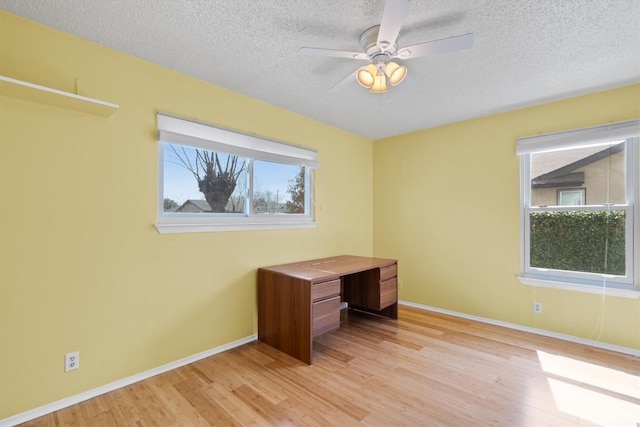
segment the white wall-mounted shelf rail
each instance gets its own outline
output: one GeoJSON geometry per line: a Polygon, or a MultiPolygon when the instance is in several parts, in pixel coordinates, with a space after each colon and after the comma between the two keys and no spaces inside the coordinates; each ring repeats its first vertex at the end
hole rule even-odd
{"type": "Polygon", "coordinates": [[[108,117],[114,113],[119,107],[117,104],[78,95],[15,79],[0,75],[0,95],[53,106],[101,116],[108,117]]]}

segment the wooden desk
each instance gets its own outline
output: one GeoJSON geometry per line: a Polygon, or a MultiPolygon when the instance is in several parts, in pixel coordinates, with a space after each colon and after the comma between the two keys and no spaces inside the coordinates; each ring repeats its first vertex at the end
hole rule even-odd
{"type": "Polygon", "coordinates": [[[397,260],[354,256],[339,256],[263,268],[258,269],[258,339],[306,363],[311,364],[312,344],[313,338],[324,333],[338,329],[340,325],[340,301],[346,301],[350,309],[357,309],[397,319],[397,260]]]}

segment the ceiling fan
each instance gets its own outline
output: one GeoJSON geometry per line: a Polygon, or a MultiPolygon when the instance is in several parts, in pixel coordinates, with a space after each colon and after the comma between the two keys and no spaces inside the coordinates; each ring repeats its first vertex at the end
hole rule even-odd
{"type": "Polygon", "coordinates": [[[391,60],[396,58],[406,60],[433,54],[445,53],[472,48],[474,41],[474,37],[472,33],[421,43],[399,49],[396,42],[405,18],[409,9],[410,0],[386,0],[381,23],[365,30],[360,37],[361,52],[356,52],[319,48],[302,47],[298,51],[300,55],[336,57],[369,61],[368,65],[359,68],[331,90],[351,81],[355,75],[357,82],[373,93],[383,93],[388,91],[388,85],[395,86],[401,83],[407,75],[407,67],[391,60]]]}

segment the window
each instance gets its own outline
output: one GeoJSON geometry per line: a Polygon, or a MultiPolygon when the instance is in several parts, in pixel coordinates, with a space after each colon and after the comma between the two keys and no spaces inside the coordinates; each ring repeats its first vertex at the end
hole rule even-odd
{"type": "Polygon", "coordinates": [[[313,227],[313,169],[319,166],[316,151],[234,132],[166,115],[158,114],[159,143],[159,163],[158,220],[156,226],[161,233],[240,230],[249,229],[297,228],[313,227]]]}
{"type": "Polygon", "coordinates": [[[638,198],[638,137],[640,133],[640,121],[634,120],[555,134],[549,134],[517,139],[517,149],[521,162],[521,281],[526,284],[601,292],[603,288],[613,294],[638,296],[638,232],[638,210],[634,205],[638,198]]]}
{"type": "Polygon", "coordinates": [[[558,198],[557,196],[559,206],[570,206],[585,205],[585,189],[583,188],[581,189],[572,189],[558,190],[558,198]]]}

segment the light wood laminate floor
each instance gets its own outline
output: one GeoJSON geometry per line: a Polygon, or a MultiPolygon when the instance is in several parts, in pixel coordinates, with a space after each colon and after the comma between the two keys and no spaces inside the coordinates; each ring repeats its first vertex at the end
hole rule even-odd
{"type": "Polygon", "coordinates": [[[357,313],[344,315],[340,330],[317,338],[314,342],[313,365],[309,366],[259,342],[251,343],[78,404],[24,424],[28,426],[398,426],[640,426],[640,359],[626,355],[408,307],[401,306],[398,321],[357,313]]]}

